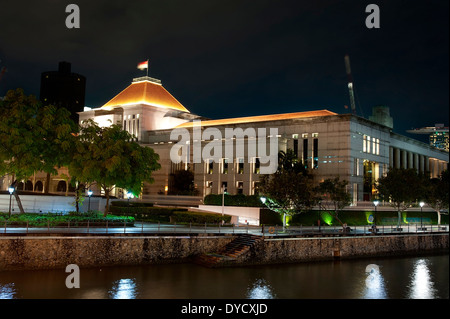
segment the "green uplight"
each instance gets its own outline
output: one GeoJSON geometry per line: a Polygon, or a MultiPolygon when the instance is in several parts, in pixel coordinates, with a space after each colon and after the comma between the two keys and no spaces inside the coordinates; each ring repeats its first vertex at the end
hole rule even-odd
{"type": "Polygon", "coordinates": [[[330,226],[331,225],[333,220],[333,215],[332,217],[329,213],[325,212],[323,213],[322,214],[322,218],[323,222],[324,222],[328,225],[330,226]]]}

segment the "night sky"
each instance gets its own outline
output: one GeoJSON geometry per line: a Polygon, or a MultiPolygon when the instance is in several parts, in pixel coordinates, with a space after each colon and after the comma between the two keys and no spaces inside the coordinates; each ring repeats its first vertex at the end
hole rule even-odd
{"type": "Polygon", "coordinates": [[[449,0],[429,1],[356,1],[311,0],[305,1],[228,0],[224,1],[169,0],[159,1],[59,1],[46,0],[42,1],[3,1],[0,7],[0,67],[6,67],[7,71],[0,82],[0,96],[17,87],[24,88],[26,93],[39,96],[41,72],[57,70],[59,60],[72,63],[72,71],[87,76],[86,106],[100,107],[131,83],[133,77],[146,75],[136,68],[138,62],[150,59],[149,76],[161,79],[165,88],[193,113],[214,119],[223,118],[327,109],[339,113],[350,113],[349,99],[344,61],[344,55],[349,53],[357,101],[357,114],[368,118],[374,105],[388,105],[394,120],[394,131],[409,136],[407,129],[443,123],[448,126],[449,108],[449,0]],[[81,14],[81,29],[67,29],[65,8],[70,3],[78,4],[81,14]],[[372,2],[380,7],[381,29],[368,29],[365,24],[366,16],[365,8],[372,2]]]}

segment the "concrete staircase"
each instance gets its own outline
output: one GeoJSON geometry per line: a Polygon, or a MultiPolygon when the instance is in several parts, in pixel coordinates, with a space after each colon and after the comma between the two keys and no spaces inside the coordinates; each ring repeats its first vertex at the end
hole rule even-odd
{"type": "Polygon", "coordinates": [[[219,251],[215,253],[209,253],[200,255],[195,257],[193,261],[194,263],[210,268],[219,267],[234,264],[238,261],[240,257],[244,257],[257,242],[258,242],[264,239],[260,236],[251,235],[247,234],[243,234],[238,236],[238,237],[229,243],[219,251]]]}

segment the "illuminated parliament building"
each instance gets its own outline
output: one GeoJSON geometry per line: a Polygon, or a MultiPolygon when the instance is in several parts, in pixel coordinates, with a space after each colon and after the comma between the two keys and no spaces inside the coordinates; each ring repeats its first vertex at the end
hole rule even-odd
{"type": "MultiPolygon", "coordinates": [[[[367,119],[353,114],[339,114],[326,110],[313,110],[282,114],[260,115],[221,119],[209,119],[193,114],[165,89],[160,80],[146,76],[133,79],[131,84],[105,104],[98,108],[85,108],[83,112],[78,112],[80,123],[87,119],[92,119],[102,126],[118,124],[134,136],[140,144],[153,148],[160,158],[161,169],[153,173],[155,182],[151,184],[144,184],[142,194],[163,196],[171,194],[173,173],[179,170],[192,170],[194,177],[194,185],[197,195],[220,194],[225,189],[230,194],[257,194],[262,165],[259,159],[260,150],[250,154],[248,147],[252,139],[265,139],[268,146],[271,139],[276,138],[278,143],[278,151],[291,149],[313,174],[315,181],[319,182],[327,178],[339,177],[348,181],[348,190],[354,202],[371,200],[375,192],[374,182],[392,167],[414,168],[419,172],[429,172],[431,177],[435,177],[448,167],[449,157],[448,151],[439,150],[427,144],[393,132],[392,121],[385,107],[378,107],[373,110],[384,110],[384,116],[367,119]],[[225,138],[225,129],[241,129],[246,132],[265,128],[266,135],[233,137],[235,146],[242,145],[245,152],[236,158],[235,153],[227,159],[224,142],[221,158],[206,158],[202,156],[201,161],[194,161],[195,145],[205,146],[215,138],[201,135],[201,141],[195,139],[194,128],[203,132],[209,128],[215,128],[225,138]],[[171,160],[171,150],[178,141],[170,137],[175,128],[182,128],[190,132],[191,140],[186,142],[184,159],[177,164],[171,160]],[[271,136],[270,128],[277,128],[276,136],[271,136]]],[[[59,176],[51,176],[50,193],[69,188],[59,176]]],[[[35,191],[37,183],[44,184],[45,174],[23,183],[35,191]]],[[[122,198],[125,190],[116,190],[115,196],[122,198]]]]}

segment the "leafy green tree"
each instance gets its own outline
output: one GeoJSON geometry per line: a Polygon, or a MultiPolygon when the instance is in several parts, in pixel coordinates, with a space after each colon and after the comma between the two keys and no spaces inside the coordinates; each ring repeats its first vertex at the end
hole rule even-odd
{"type": "Polygon", "coordinates": [[[378,179],[376,186],[381,199],[387,202],[397,210],[398,218],[397,227],[400,227],[401,221],[401,213],[424,195],[424,179],[419,175],[415,169],[394,168],[390,168],[386,175],[378,179]]]}
{"type": "Polygon", "coordinates": [[[261,183],[260,190],[261,197],[265,205],[271,210],[283,215],[283,224],[285,224],[285,219],[286,215],[291,215],[304,212],[308,210],[317,203],[317,198],[313,184],[313,177],[305,169],[299,160],[294,156],[292,151],[288,149],[287,153],[279,152],[279,166],[277,172],[271,175],[263,175],[260,180],[261,183]]]}
{"type": "Polygon", "coordinates": [[[89,120],[82,123],[80,127],[80,133],[77,138],[76,145],[72,160],[69,165],[69,174],[77,180],[86,184],[95,183],[102,188],[105,193],[106,198],[105,217],[109,210],[109,201],[111,191],[116,187],[123,188],[132,192],[136,197],[140,194],[143,182],[153,183],[152,172],[160,168],[159,157],[150,147],[144,147],[133,141],[132,136],[118,125],[112,125],[108,127],[100,127],[93,120],[89,120]]]}
{"type": "MultiPolygon", "coordinates": [[[[51,105],[44,105],[33,95],[25,95],[23,89],[9,90],[5,97],[0,103],[0,175],[9,174],[13,176],[13,184],[14,188],[21,180],[27,180],[34,172],[43,171],[49,174],[57,174],[57,168],[68,163],[74,138],[72,134],[76,132],[76,125],[70,118],[70,112],[63,108],[57,108],[51,105]]],[[[14,192],[20,211],[24,212],[18,193],[14,192]]]]}
{"type": "Polygon", "coordinates": [[[171,174],[170,173],[171,182],[171,186],[168,194],[175,195],[193,195],[197,194],[194,183],[194,174],[191,170],[187,170],[181,169],[183,170],[178,170],[171,174]]]}
{"type": "Polygon", "coordinates": [[[442,210],[449,209],[449,171],[445,170],[440,174],[438,178],[430,179],[426,185],[428,190],[425,193],[425,202],[437,212],[438,218],[438,226],[441,222],[441,218],[442,210]]]}
{"type": "Polygon", "coordinates": [[[321,182],[317,188],[317,192],[321,195],[321,205],[330,212],[333,211],[335,217],[344,228],[345,224],[340,220],[338,215],[340,211],[351,203],[351,195],[347,191],[348,180],[342,180],[338,177],[333,179],[327,179],[321,182]]]}

